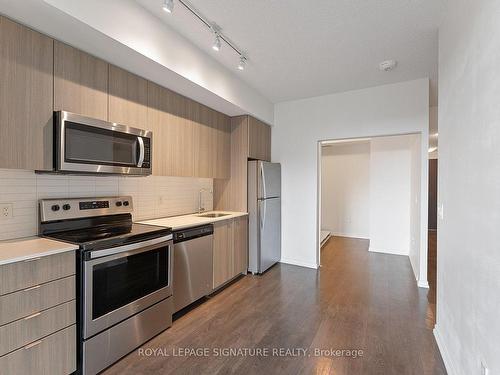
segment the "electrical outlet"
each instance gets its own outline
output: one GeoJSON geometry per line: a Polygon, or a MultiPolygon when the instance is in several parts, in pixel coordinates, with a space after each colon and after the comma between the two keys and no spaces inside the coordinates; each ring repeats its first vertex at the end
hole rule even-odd
{"type": "Polygon", "coordinates": [[[0,219],[9,219],[13,217],[13,204],[11,203],[6,203],[4,204],[0,203],[0,219]]]}
{"type": "Polygon", "coordinates": [[[438,215],[441,220],[445,219],[444,218],[444,205],[442,204],[441,203],[438,207],[438,215]]]}
{"type": "Polygon", "coordinates": [[[481,375],[488,375],[490,374],[489,370],[483,361],[482,363],[481,361],[481,375]]]}

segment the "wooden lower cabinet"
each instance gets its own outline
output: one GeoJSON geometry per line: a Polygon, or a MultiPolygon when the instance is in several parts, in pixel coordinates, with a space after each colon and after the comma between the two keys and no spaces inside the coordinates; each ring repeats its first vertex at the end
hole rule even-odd
{"type": "Polygon", "coordinates": [[[0,296],[0,325],[4,325],[16,320],[21,319],[41,311],[45,310],[62,303],[75,299],[75,290],[76,286],[75,277],[74,275],[65,278],[42,284],[32,286],[23,290],[0,296]]]}
{"type": "Polygon", "coordinates": [[[65,375],[76,371],[76,326],[73,325],[51,335],[25,346],[0,358],[0,368],[2,374],[30,375],[34,374],[43,375],[65,375]]]}
{"type": "Polygon", "coordinates": [[[213,285],[214,289],[220,286],[232,278],[233,261],[232,250],[232,219],[214,224],[213,255],[213,285]]]}
{"type": "Polygon", "coordinates": [[[248,216],[244,216],[233,219],[233,252],[234,256],[233,261],[233,273],[236,275],[242,273],[246,273],[248,269],[248,216]]]}
{"type": "Polygon", "coordinates": [[[49,256],[12,263],[0,266],[0,296],[33,286],[46,283],[50,281],[61,279],[75,274],[75,255],[72,251],[49,256]]]}
{"type": "Polygon", "coordinates": [[[0,327],[0,357],[10,352],[27,345],[62,329],[74,324],[76,315],[76,301],[72,300],[43,311],[38,312],[0,327]]]}
{"type": "Polygon", "coordinates": [[[213,260],[213,289],[218,288],[238,275],[246,272],[248,265],[248,229],[247,216],[244,216],[216,223],[214,225],[213,260]]]}
{"type": "Polygon", "coordinates": [[[0,296],[0,374],[15,374],[66,375],[76,371],[76,348],[75,251],[70,251],[62,253],[8,264],[0,266],[0,281],[2,285],[0,296]]]}

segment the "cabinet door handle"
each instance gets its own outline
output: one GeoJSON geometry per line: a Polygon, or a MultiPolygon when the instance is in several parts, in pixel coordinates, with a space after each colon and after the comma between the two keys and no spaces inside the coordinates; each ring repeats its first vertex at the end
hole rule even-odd
{"type": "Polygon", "coordinates": [[[42,340],[37,340],[39,341],[36,341],[32,343],[25,346],[24,349],[29,349],[34,347],[40,344],[41,342],[42,344],[42,340]]]}
{"type": "Polygon", "coordinates": [[[24,320],[28,320],[38,316],[41,315],[41,312],[36,312],[38,313],[35,313],[31,315],[24,318],[24,320]]]}
{"type": "Polygon", "coordinates": [[[37,261],[41,259],[41,257],[35,257],[37,258],[32,258],[24,260],[24,262],[28,263],[29,262],[37,261]]]}
{"type": "Polygon", "coordinates": [[[41,287],[41,285],[38,285],[24,289],[25,293],[26,292],[37,289],[41,287]]]}

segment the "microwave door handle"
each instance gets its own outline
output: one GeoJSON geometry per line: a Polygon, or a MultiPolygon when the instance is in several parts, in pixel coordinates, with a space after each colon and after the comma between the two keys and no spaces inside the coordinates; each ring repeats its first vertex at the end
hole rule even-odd
{"type": "Polygon", "coordinates": [[[142,166],[144,161],[145,151],[145,147],[143,138],[139,136],[137,138],[139,146],[139,156],[137,166],[139,168],[143,167],[142,166]]]}

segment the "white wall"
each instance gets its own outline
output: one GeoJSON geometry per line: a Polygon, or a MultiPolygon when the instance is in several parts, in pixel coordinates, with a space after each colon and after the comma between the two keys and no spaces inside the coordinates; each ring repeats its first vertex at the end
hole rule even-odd
{"type": "Polygon", "coordinates": [[[370,251],[402,255],[409,255],[410,251],[411,172],[412,160],[411,146],[416,136],[412,135],[407,136],[385,137],[379,137],[371,139],[370,169],[370,251]]]}
{"type": "MultiPolygon", "coordinates": [[[[318,141],[322,140],[398,134],[418,132],[422,133],[421,157],[427,161],[429,114],[429,82],[427,78],[413,81],[288,102],[280,103],[275,106],[275,122],[272,139],[272,160],[282,163],[282,262],[312,267],[317,267],[318,209],[317,205],[318,191],[318,141]]],[[[421,165],[421,183],[423,187],[421,193],[421,257],[427,257],[427,162],[421,165]]],[[[422,262],[418,271],[419,279],[426,280],[426,262],[422,262]]]]}
{"type": "MultiPolygon", "coordinates": [[[[429,113],[430,117],[429,122],[429,148],[438,147],[438,137],[434,135],[438,132],[438,106],[431,106],[429,113]]],[[[438,159],[438,151],[437,149],[429,154],[429,159],[438,159]]]]}
{"type": "Polygon", "coordinates": [[[329,231],[334,235],[361,238],[369,238],[370,224],[370,141],[334,144],[322,147],[321,197],[321,228],[329,231]]]}
{"type": "MultiPolygon", "coordinates": [[[[427,257],[420,253],[421,245],[421,229],[422,225],[421,220],[421,191],[422,187],[420,174],[422,169],[421,146],[421,135],[415,135],[410,141],[411,162],[410,175],[410,245],[409,254],[411,263],[416,277],[419,281],[419,286],[424,287],[428,287],[427,279],[419,279],[418,274],[420,269],[421,262],[424,262],[421,272],[427,272],[427,257]]],[[[425,219],[427,224],[427,211],[425,219]]]]}
{"type": "Polygon", "coordinates": [[[449,3],[439,35],[439,158],[438,207],[442,206],[443,217],[438,219],[438,233],[437,322],[435,334],[450,375],[480,374],[480,361],[484,360],[492,375],[500,374],[500,151],[500,2],[495,0],[457,0],[449,3]]]}
{"type": "MultiPolygon", "coordinates": [[[[207,178],[169,177],[158,176],[140,177],[96,176],[76,176],[45,174],[36,174],[32,171],[0,169],[0,203],[13,203],[13,218],[0,220],[0,240],[32,236],[38,234],[38,200],[47,198],[86,197],[100,197],[105,196],[128,195],[132,196],[134,204],[133,220],[142,220],[191,213],[196,211],[198,207],[198,193],[201,188],[212,189],[214,180],[207,178]]],[[[213,205],[213,198],[211,194],[202,194],[203,204],[207,210],[211,210],[213,205]]]]}

